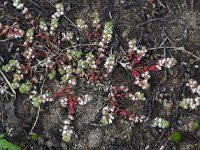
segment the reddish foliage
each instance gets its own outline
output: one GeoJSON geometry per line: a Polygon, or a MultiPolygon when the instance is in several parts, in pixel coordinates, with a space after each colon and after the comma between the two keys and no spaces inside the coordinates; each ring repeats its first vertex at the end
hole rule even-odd
{"type": "Polygon", "coordinates": [[[147,70],[150,71],[158,71],[158,69],[156,65],[152,65],[148,67],[147,70]]]}
{"type": "Polygon", "coordinates": [[[55,98],[61,96],[63,92],[62,90],[58,90],[53,96],[53,98],[55,98]]]}
{"type": "Polygon", "coordinates": [[[150,5],[152,5],[154,2],[154,0],[147,0],[147,4],[150,5]]]}
{"type": "Polygon", "coordinates": [[[140,76],[140,75],[134,68],[131,73],[134,78],[136,78],[140,76]]]}
{"type": "Polygon", "coordinates": [[[120,107],[120,106],[117,102],[112,100],[111,103],[112,105],[116,107],[120,107]]]}
{"type": "Polygon", "coordinates": [[[135,116],[136,118],[135,114],[130,114],[129,117],[130,122],[131,121],[135,121],[135,116]]]}
{"type": "Polygon", "coordinates": [[[125,97],[121,94],[115,94],[114,97],[117,98],[122,98],[125,97]]]}
{"type": "Polygon", "coordinates": [[[31,69],[29,76],[31,79],[33,76],[33,74],[31,69]]]}
{"type": "Polygon", "coordinates": [[[100,65],[101,64],[101,60],[99,59],[97,59],[96,62],[97,65],[100,65]]]}
{"type": "Polygon", "coordinates": [[[53,98],[55,98],[63,95],[68,93],[69,91],[69,86],[67,84],[66,87],[62,89],[59,89],[53,96],[53,98]]]}
{"type": "Polygon", "coordinates": [[[129,49],[127,52],[127,56],[128,60],[131,60],[132,58],[132,54],[133,56],[134,50],[133,49],[129,49]]]}
{"type": "Polygon", "coordinates": [[[75,110],[74,112],[75,108],[76,103],[77,105],[76,97],[72,95],[68,95],[68,108],[69,114],[74,114],[75,110]]]}
{"type": "Polygon", "coordinates": [[[98,77],[94,69],[88,76],[89,77],[87,77],[89,81],[94,82],[98,80],[98,77]]]}
{"type": "Polygon", "coordinates": [[[134,60],[134,64],[138,64],[140,61],[140,54],[137,54],[134,60]]]}
{"type": "Polygon", "coordinates": [[[118,111],[119,115],[126,116],[129,114],[128,112],[122,109],[119,109],[118,111]]]}

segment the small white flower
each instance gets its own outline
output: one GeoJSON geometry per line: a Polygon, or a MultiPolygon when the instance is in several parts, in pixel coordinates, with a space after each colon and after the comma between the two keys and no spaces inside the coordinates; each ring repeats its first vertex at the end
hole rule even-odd
{"type": "Polygon", "coordinates": [[[24,5],[25,4],[21,3],[17,5],[16,8],[19,9],[23,9],[24,5]]]}

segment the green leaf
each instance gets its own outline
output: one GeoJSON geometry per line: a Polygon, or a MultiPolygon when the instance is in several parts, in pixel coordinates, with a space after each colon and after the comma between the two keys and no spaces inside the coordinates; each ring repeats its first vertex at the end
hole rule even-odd
{"type": "Polygon", "coordinates": [[[55,18],[51,20],[51,26],[55,26],[54,27],[58,25],[58,18],[55,18]]]}
{"type": "Polygon", "coordinates": [[[4,65],[3,67],[2,65],[2,70],[6,72],[10,71],[11,69],[10,65],[4,65]]]}
{"type": "Polygon", "coordinates": [[[33,140],[37,140],[39,136],[40,135],[35,134],[37,133],[32,133],[31,136],[32,141],[33,140]]]}
{"type": "Polygon", "coordinates": [[[28,93],[31,89],[31,85],[32,87],[30,80],[27,80],[26,83],[21,84],[19,88],[20,93],[23,94],[28,93]]]}
{"type": "Polygon", "coordinates": [[[0,149],[3,150],[20,150],[22,149],[18,146],[14,144],[13,144],[5,139],[0,139],[0,149]]]}
{"type": "Polygon", "coordinates": [[[42,100],[41,96],[37,96],[39,97],[34,98],[32,102],[33,106],[37,108],[39,108],[41,100],[42,100]]]}
{"type": "Polygon", "coordinates": [[[139,100],[144,100],[144,93],[138,92],[137,91],[136,96],[137,96],[139,100]]]}
{"type": "Polygon", "coordinates": [[[169,122],[167,121],[163,121],[162,125],[164,129],[165,128],[168,128],[169,126],[169,122]]]}
{"type": "Polygon", "coordinates": [[[100,121],[100,122],[104,124],[108,124],[109,123],[107,118],[104,116],[103,116],[100,121]]]}
{"type": "Polygon", "coordinates": [[[197,147],[198,150],[200,150],[200,142],[198,142],[197,147]]]}
{"type": "Polygon", "coordinates": [[[18,84],[14,82],[15,83],[11,83],[11,85],[13,89],[17,89],[18,87],[17,86],[18,84]]]}
{"type": "Polygon", "coordinates": [[[19,88],[19,90],[21,94],[25,94],[27,92],[26,85],[25,84],[21,84],[19,88]]]}
{"type": "Polygon", "coordinates": [[[55,74],[56,73],[52,72],[48,74],[49,79],[52,80],[55,78],[55,74]]]}
{"type": "Polygon", "coordinates": [[[62,75],[66,72],[65,71],[63,68],[59,68],[58,70],[61,76],[62,75]]]}
{"type": "Polygon", "coordinates": [[[10,60],[9,62],[10,66],[14,67],[15,65],[16,67],[17,61],[15,60],[10,60]]]}
{"type": "Polygon", "coordinates": [[[194,124],[194,128],[197,129],[200,127],[200,125],[198,121],[197,120],[194,124]]]}
{"type": "Polygon", "coordinates": [[[80,51],[73,51],[72,54],[74,58],[79,59],[81,58],[82,54],[82,52],[80,51]]]}
{"type": "Polygon", "coordinates": [[[175,131],[171,134],[170,138],[172,142],[176,142],[180,141],[182,137],[181,133],[177,132],[179,131],[175,131]]]}
{"type": "Polygon", "coordinates": [[[63,137],[63,141],[67,143],[71,142],[71,137],[68,135],[64,135],[63,137]]]}
{"type": "Polygon", "coordinates": [[[4,134],[2,132],[0,135],[0,139],[4,138],[4,134]]]}
{"type": "Polygon", "coordinates": [[[110,29],[111,28],[113,27],[113,23],[114,22],[110,21],[105,24],[106,28],[110,29]]]}

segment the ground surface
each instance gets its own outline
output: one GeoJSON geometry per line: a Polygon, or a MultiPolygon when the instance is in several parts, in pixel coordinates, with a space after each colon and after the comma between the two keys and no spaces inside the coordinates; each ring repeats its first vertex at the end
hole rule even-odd
{"type": "MultiPolygon", "coordinates": [[[[136,1],[123,0],[124,2],[117,0],[64,0],[64,4],[67,10],[66,15],[73,21],[78,18],[90,19],[93,11],[97,9],[103,22],[111,19],[114,23],[114,30],[113,49],[118,49],[121,47],[127,47],[125,43],[135,36],[141,44],[151,48],[158,47],[163,43],[164,46],[171,47],[183,47],[186,49],[176,51],[172,49],[167,50],[167,55],[177,58],[177,64],[170,71],[166,70],[153,74],[150,82],[151,86],[150,89],[143,91],[148,99],[143,103],[134,103],[121,100],[120,102],[126,110],[133,110],[138,113],[144,114],[152,119],[158,116],[166,119],[170,121],[170,128],[163,130],[153,128],[146,123],[142,124],[133,124],[128,121],[121,118],[116,119],[113,124],[107,126],[99,124],[99,118],[101,111],[105,104],[105,91],[96,91],[91,87],[84,87],[84,83],[80,83],[77,88],[77,92],[84,93],[86,91],[93,94],[94,100],[89,103],[85,106],[78,106],[74,124],[75,128],[76,136],[70,144],[63,143],[61,138],[60,121],[65,115],[65,110],[59,106],[59,102],[55,102],[44,105],[34,130],[39,136],[38,140],[34,141],[30,139],[29,134],[35,120],[37,112],[28,100],[26,95],[22,95],[18,94],[15,101],[11,98],[0,95],[0,132],[7,133],[10,129],[12,134],[5,137],[10,141],[19,145],[25,149],[51,149],[88,150],[92,149],[113,150],[144,150],[142,149],[159,150],[162,146],[167,150],[175,149],[180,150],[192,150],[197,149],[197,144],[200,140],[200,130],[191,128],[189,124],[196,121],[200,121],[200,113],[199,109],[190,111],[178,108],[178,102],[181,98],[182,94],[191,95],[184,86],[188,79],[192,78],[200,82],[200,63],[193,55],[200,57],[200,1],[196,0],[164,0],[166,1],[159,0],[155,2],[157,8],[150,8],[144,9],[146,0],[134,0],[136,1]],[[174,143],[169,140],[170,135],[173,130],[178,130],[183,136],[182,140],[178,143],[174,143]],[[169,101],[170,105],[167,109],[160,103],[164,100],[169,101]],[[160,94],[164,95],[160,99],[160,94]]],[[[126,70],[120,67],[116,67],[110,78],[111,84],[114,86],[123,84],[133,91],[138,87],[134,86],[132,77],[126,70]]],[[[27,0],[26,4],[32,12],[35,17],[50,17],[53,7],[45,0],[27,0]]],[[[12,17],[18,14],[11,5],[9,1],[5,8],[2,0],[0,3],[0,22],[10,22],[12,17]]],[[[0,54],[7,62],[12,55],[6,50],[9,48],[9,42],[0,42],[0,54]]],[[[165,51],[161,49],[155,52],[161,56],[165,51]]],[[[55,4],[58,0],[51,0],[55,4]]]]}

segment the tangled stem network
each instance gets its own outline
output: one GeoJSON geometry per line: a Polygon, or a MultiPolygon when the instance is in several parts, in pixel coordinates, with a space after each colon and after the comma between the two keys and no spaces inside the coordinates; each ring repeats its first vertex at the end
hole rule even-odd
{"type": "MultiPolygon", "coordinates": [[[[93,96],[88,94],[82,95],[76,95],[74,90],[78,80],[87,80],[86,84],[90,84],[98,87],[101,82],[109,79],[109,74],[112,74],[115,67],[119,65],[129,71],[134,79],[134,84],[141,87],[141,91],[136,91],[133,93],[125,86],[114,87],[109,84],[108,94],[106,99],[108,103],[102,110],[102,115],[100,122],[104,124],[111,124],[115,118],[119,115],[133,122],[143,122],[148,119],[148,118],[143,115],[139,116],[120,108],[118,104],[118,99],[124,98],[133,101],[142,101],[146,100],[145,96],[142,90],[146,90],[150,87],[149,80],[152,73],[161,70],[163,67],[170,68],[176,64],[176,60],[173,58],[159,58],[158,60],[154,60],[147,65],[143,65],[142,61],[147,59],[148,48],[137,44],[135,38],[128,43],[128,50],[124,52],[115,50],[112,53],[111,49],[114,22],[110,21],[106,22],[103,28],[101,25],[98,13],[95,13],[91,27],[87,25],[83,19],[77,19],[76,25],[80,30],[82,32],[75,32],[71,30],[62,31],[60,35],[59,22],[64,19],[64,5],[61,3],[55,5],[56,10],[51,16],[51,22],[46,22],[42,19],[38,21],[32,17],[31,13],[20,0],[13,0],[13,6],[24,15],[28,25],[26,31],[21,29],[19,24],[10,26],[1,24],[0,27],[1,34],[7,39],[24,39],[19,51],[15,51],[20,59],[12,59],[6,64],[1,67],[2,72],[10,72],[12,75],[12,80],[7,82],[11,83],[9,88],[7,84],[0,89],[3,94],[8,88],[14,89],[17,92],[29,95],[29,99],[36,108],[40,108],[43,103],[59,100],[62,107],[66,108],[68,114],[63,122],[63,130],[62,134],[64,142],[70,142],[74,134],[73,126],[73,122],[75,118],[76,105],[85,105],[93,99],[93,96]],[[45,84],[50,81],[59,87],[57,90],[45,88],[45,84]]],[[[153,121],[153,126],[164,128],[168,127],[169,123],[163,119],[157,118],[153,121]]]]}

